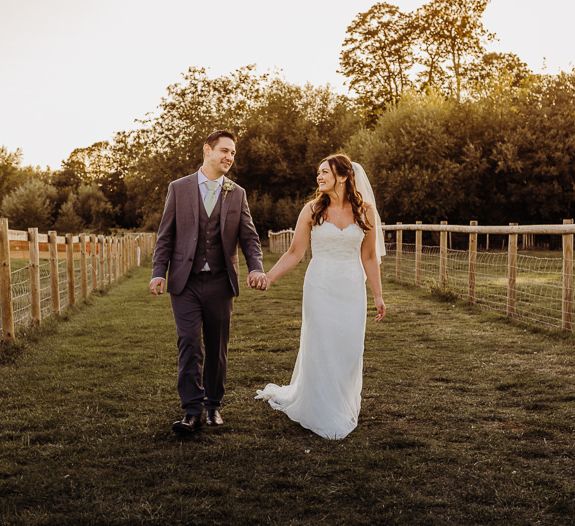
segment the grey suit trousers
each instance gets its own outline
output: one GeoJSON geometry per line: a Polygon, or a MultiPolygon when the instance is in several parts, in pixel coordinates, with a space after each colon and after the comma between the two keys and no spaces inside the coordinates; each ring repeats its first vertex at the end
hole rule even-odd
{"type": "Polygon", "coordinates": [[[215,275],[210,272],[191,273],[184,289],[181,294],[170,296],[177,329],[179,358],[178,363],[178,389],[182,408],[190,415],[200,415],[203,407],[219,407],[224,396],[228,345],[230,328],[230,321],[234,296],[227,272],[223,271],[215,275]]]}

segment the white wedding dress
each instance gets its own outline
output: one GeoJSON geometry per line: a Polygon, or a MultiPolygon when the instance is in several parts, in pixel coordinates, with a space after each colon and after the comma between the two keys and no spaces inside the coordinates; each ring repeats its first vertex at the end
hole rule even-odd
{"type": "Polygon", "coordinates": [[[328,222],[313,227],[311,234],[312,258],[307,269],[304,281],[300,346],[290,384],[283,387],[270,383],[262,390],[258,390],[256,398],[267,400],[273,408],[283,411],[293,420],[317,434],[328,439],[343,439],[357,426],[361,400],[363,357],[366,316],[366,299],[365,276],[360,256],[364,232],[355,222],[342,230],[328,222]]]}

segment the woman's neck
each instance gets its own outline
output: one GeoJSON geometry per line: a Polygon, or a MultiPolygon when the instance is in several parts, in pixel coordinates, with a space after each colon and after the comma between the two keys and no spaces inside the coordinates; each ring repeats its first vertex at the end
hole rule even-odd
{"type": "Polygon", "coordinates": [[[330,205],[329,206],[342,209],[346,207],[349,202],[347,198],[347,196],[343,195],[337,194],[334,192],[329,194],[330,201],[330,205]]]}

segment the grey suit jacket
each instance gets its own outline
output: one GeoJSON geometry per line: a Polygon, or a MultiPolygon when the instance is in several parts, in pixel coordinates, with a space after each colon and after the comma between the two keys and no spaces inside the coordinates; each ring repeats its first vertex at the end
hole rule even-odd
{"type": "MultiPolygon", "coordinates": [[[[198,240],[199,220],[198,204],[200,199],[197,172],[173,181],[169,184],[163,213],[158,232],[158,236],[153,257],[153,277],[168,277],[168,292],[177,296],[183,291],[192,268],[198,240]]],[[[263,271],[263,257],[259,238],[251,217],[244,189],[224,176],[224,181],[221,192],[221,209],[220,230],[227,272],[235,295],[239,295],[238,270],[238,242],[245,257],[249,271],[263,271]],[[224,188],[232,183],[233,188],[227,192],[224,188]]]]}

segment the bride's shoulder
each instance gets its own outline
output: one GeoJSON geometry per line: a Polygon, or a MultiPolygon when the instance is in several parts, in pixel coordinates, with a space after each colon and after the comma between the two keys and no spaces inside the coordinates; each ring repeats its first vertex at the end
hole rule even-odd
{"type": "Polygon", "coordinates": [[[313,215],[314,207],[313,209],[314,204],[314,200],[312,200],[305,203],[300,212],[300,216],[304,221],[310,225],[311,225],[313,215]]]}
{"type": "Polygon", "coordinates": [[[372,223],[375,217],[375,208],[371,203],[363,202],[362,207],[362,214],[364,218],[368,220],[369,223],[372,223]]]}
{"type": "Polygon", "coordinates": [[[302,208],[300,212],[302,214],[306,214],[312,215],[314,210],[314,200],[310,200],[305,203],[302,208]]]}

